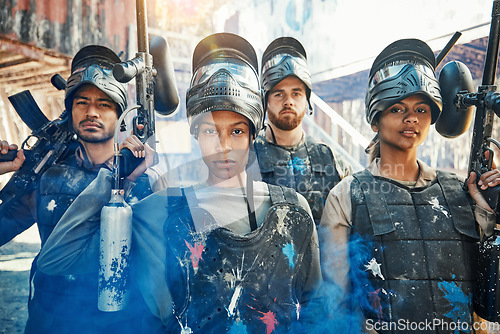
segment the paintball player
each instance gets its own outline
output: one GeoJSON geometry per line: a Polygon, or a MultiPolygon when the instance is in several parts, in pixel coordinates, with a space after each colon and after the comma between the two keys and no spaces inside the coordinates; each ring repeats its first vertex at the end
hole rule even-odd
{"type": "MultiPolygon", "coordinates": [[[[169,188],[155,193],[134,205],[132,271],[145,299],[153,313],[162,321],[163,327],[160,331],[171,333],[227,333],[288,332],[293,326],[304,322],[307,306],[316,302],[315,293],[321,281],[317,235],[309,207],[304,197],[291,189],[255,181],[247,175],[247,165],[255,161],[251,148],[256,133],[262,126],[263,112],[255,51],[246,40],[234,34],[221,33],[208,36],[196,46],[193,56],[193,75],[187,94],[187,115],[191,133],[199,143],[203,160],[208,169],[208,180],[187,188],[169,188]]],[[[87,231],[97,231],[98,223],[79,219],[68,213],[59,223],[53,235],[62,235],[58,242],[70,244],[77,249],[98,240],[97,235],[89,235],[87,231]],[[76,224],[79,235],[66,233],[76,224]]],[[[69,251],[64,254],[58,250],[65,248],[55,245],[41,254],[41,270],[56,271],[84,265],[85,256],[69,251]]],[[[94,181],[75,201],[68,211],[77,212],[93,195],[110,192],[109,174],[106,182],[94,181]]]]}
{"type": "MultiPolygon", "coordinates": [[[[47,240],[60,218],[73,201],[97,175],[99,168],[110,169],[114,152],[113,137],[118,118],[127,106],[127,91],[124,85],[115,80],[111,72],[113,65],[121,60],[113,51],[104,46],[90,45],[82,48],[75,56],[71,65],[71,74],[67,82],[65,97],[65,106],[68,117],[66,126],[75,133],[77,139],[57,164],[50,167],[42,174],[34,192],[19,196],[0,219],[0,245],[4,244],[37,222],[43,250],[47,240]]],[[[29,316],[24,333],[136,333],[135,324],[147,307],[137,292],[135,310],[127,310],[113,314],[97,311],[97,277],[78,273],[71,275],[46,275],[37,268],[37,256],[32,265],[30,281],[34,288],[28,306],[29,316]]],[[[140,199],[151,193],[147,176],[143,172],[147,169],[144,162],[131,173],[125,182],[130,190],[128,199],[140,199]]],[[[145,157],[145,147],[135,136],[130,136],[120,145],[120,149],[125,147],[131,150],[136,157],[145,157]]],[[[14,161],[0,163],[1,173],[18,170],[26,158],[20,149],[14,161]]],[[[9,148],[16,150],[17,146],[2,142],[1,154],[5,154],[9,148]]]]}
{"type": "Polygon", "coordinates": [[[311,93],[311,76],[307,64],[307,58],[305,49],[299,41],[291,37],[280,37],[271,42],[264,52],[262,57],[260,78],[263,91],[264,107],[267,111],[268,123],[255,140],[254,147],[258,160],[263,181],[269,183],[293,188],[307,199],[316,223],[320,222],[325,200],[330,190],[346,175],[350,173],[350,166],[338,156],[333,154],[331,148],[324,144],[316,141],[311,137],[305,134],[302,127],[302,121],[308,109],[312,111],[310,99],[311,93]]]}
{"type": "Polygon", "coordinates": [[[476,187],[476,175],[473,171],[466,180],[469,192],[464,191],[463,182],[453,173],[433,169],[417,158],[417,148],[426,138],[431,124],[435,123],[442,110],[441,88],[435,76],[436,59],[433,52],[426,43],[417,39],[404,39],[391,43],[376,58],[370,71],[366,101],[366,120],[378,135],[372,149],[379,153],[366,169],[342,180],[329,194],[321,223],[325,230],[320,236],[322,263],[324,277],[332,280],[342,288],[348,305],[361,307],[365,329],[383,333],[412,332],[410,327],[405,328],[404,324],[431,323],[430,327],[413,332],[423,333],[444,333],[473,332],[473,286],[477,277],[478,245],[481,232],[490,236],[495,225],[496,216],[478,189],[486,189],[500,184],[500,172],[496,169],[483,173],[476,187]],[[403,327],[394,327],[402,319],[403,327]]]}

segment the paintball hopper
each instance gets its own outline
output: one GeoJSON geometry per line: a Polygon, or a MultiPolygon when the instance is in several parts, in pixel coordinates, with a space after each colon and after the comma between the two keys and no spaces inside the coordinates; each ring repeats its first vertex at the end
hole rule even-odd
{"type": "Polygon", "coordinates": [[[453,61],[445,64],[439,75],[439,84],[441,89],[441,93],[443,105],[441,114],[436,122],[435,127],[438,133],[447,138],[454,138],[466,132],[470,126],[473,114],[473,106],[468,107],[464,106],[459,108],[456,103],[456,98],[458,93],[470,93],[474,91],[473,80],[470,72],[466,65],[458,61],[453,61]]]}
{"type": "Polygon", "coordinates": [[[155,110],[160,114],[165,116],[171,114],[177,110],[180,98],[179,97],[174,74],[174,68],[169,46],[167,42],[164,38],[155,35],[150,42],[150,53],[153,57],[153,67],[157,70],[157,74],[155,78],[154,96],[155,110]]]}
{"type": "MultiPolygon", "coordinates": [[[[159,36],[154,36],[150,42],[150,53],[153,59],[153,66],[156,71],[155,75],[154,96],[154,100],[155,110],[160,114],[165,116],[173,113],[177,108],[179,104],[179,97],[176,84],[172,59],[167,41],[163,38],[159,36]]],[[[116,64],[113,68],[113,76],[120,82],[125,83],[131,80],[144,70],[145,66],[144,62],[137,58],[124,62],[116,64]]]]}

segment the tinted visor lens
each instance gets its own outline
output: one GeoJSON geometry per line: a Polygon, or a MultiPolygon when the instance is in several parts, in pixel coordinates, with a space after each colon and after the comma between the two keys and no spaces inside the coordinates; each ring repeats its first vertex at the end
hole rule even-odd
{"type": "Polygon", "coordinates": [[[210,60],[210,62],[199,67],[194,74],[190,86],[191,87],[203,84],[211,78],[213,74],[221,70],[225,70],[229,72],[233,78],[242,86],[250,89],[256,92],[260,91],[259,81],[256,73],[252,68],[252,67],[245,62],[237,59],[229,58],[216,58],[210,60]]]}
{"type": "Polygon", "coordinates": [[[433,70],[429,67],[425,65],[421,64],[408,64],[408,62],[398,64],[393,64],[387,65],[375,73],[369,83],[368,89],[372,90],[371,89],[379,83],[383,81],[397,76],[404,71],[408,69],[413,68],[427,75],[435,78],[435,74],[433,70]]]}
{"type": "Polygon", "coordinates": [[[307,68],[307,64],[305,60],[303,58],[299,57],[292,56],[289,54],[284,53],[282,54],[278,54],[272,57],[272,58],[265,62],[262,69],[264,74],[269,68],[270,68],[278,65],[283,62],[290,61],[296,63],[301,66],[307,68]]]}

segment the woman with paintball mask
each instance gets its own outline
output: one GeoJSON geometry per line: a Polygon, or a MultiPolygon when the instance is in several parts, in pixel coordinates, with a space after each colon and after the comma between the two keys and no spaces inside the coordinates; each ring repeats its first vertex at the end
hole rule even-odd
{"type": "Polygon", "coordinates": [[[247,165],[255,161],[251,147],[257,131],[261,129],[264,116],[257,72],[257,59],[254,49],[245,39],[233,34],[221,33],[208,36],[196,46],[193,56],[193,75],[187,94],[187,114],[191,134],[198,140],[203,160],[208,169],[208,180],[187,188],[171,188],[153,195],[133,207],[137,229],[138,261],[146,270],[138,270],[146,301],[161,319],[168,332],[227,333],[288,332],[294,322],[302,322],[301,307],[309,302],[321,279],[316,231],[306,199],[293,190],[254,181],[247,174],[247,165]],[[163,223],[163,234],[154,233],[159,221],[163,223]],[[163,236],[163,242],[151,241],[163,236]]]}
{"type": "Polygon", "coordinates": [[[386,333],[400,332],[437,333],[452,333],[458,324],[472,328],[474,310],[471,301],[476,274],[475,266],[477,261],[480,232],[490,234],[497,218],[478,190],[500,185],[500,172],[496,169],[484,173],[477,184],[475,172],[466,180],[469,192],[463,191],[463,183],[455,174],[433,169],[417,158],[417,148],[426,138],[430,127],[440,115],[442,104],[439,84],[435,76],[435,57],[428,44],[416,39],[403,39],[390,44],[378,55],[371,68],[366,99],[366,119],[378,137],[371,150],[379,152],[367,168],[343,180],[329,194],[321,224],[325,229],[320,234],[323,275],[340,286],[343,293],[343,301],[353,309],[359,307],[363,314],[365,330],[386,333]],[[423,322],[432,324],[422,329],[412,327],[423,322]]]}

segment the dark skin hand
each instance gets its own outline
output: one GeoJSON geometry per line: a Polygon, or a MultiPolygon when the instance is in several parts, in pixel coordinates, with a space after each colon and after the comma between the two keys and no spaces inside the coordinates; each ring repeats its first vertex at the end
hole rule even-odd
{"type": "MultiPolygon", "coordinates": [[[[471,172],[467,181],[469,192],[471,196],[475,201],[477,205],[491,212],[494,212],[488,204],[479,190],[478,185],[482,191],[490,187],[494,187],[500,184],[500,172],[497,168],[494,162],[492,164],[492,170],[489,171],[482,174],[476,186],[476,182],[477,175],[475,172],[471,172]]],[[[489,152],[487,151],[485,155],[487,159],[489,156],[489,152]]]]}
{"type": "MultiPolygon", "coordinates": [[[[132,134],[123,141],[119,148],[122,150],[123,148],[127,148],[133,153],[136,158],[145,158],[143,162],[126,178],[133,182],[149,168],[153,165],[154,155],[154,151],[147,143],[143,144],[136,136],[132,134]]],[[[140,131],[143,127],[143,125],[139,124],[138,127],[140,131]]]]}

